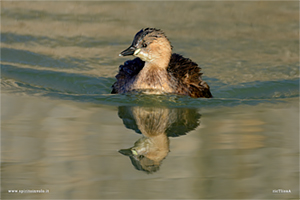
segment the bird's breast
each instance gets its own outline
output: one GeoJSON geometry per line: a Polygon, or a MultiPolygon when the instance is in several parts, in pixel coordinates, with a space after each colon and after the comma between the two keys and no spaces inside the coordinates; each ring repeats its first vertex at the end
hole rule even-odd
{"type": "Polygon", "coordinates": [[[170,81],[169,75],[165,69],[143,69],[136,77],[136,78],[132,85],[131,89],[137,91],[141,91],[148,94],[157,94],[170,93],[174,93],[174,89],[170,81]]]}

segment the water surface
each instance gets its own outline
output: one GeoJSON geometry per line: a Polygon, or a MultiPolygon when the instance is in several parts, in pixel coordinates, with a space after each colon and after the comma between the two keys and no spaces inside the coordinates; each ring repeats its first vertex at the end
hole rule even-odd
{"type": "Polygon", "coordinates": [[[3,199],[299,199],[299,2],[34,2],[1,2],[1,181],[2,185],[1,194],[3,199]],[[211,87],[214,99],[197,99],[174,95],[159,96],[137,95],[115,95],[109,94],[119,65],[130,58],[121,58],[117,55],[131,44],[134,34],[142,28],[149,26],[163,29],[172,43],[174,52],[190,58],[202,68],[203,78],[211,87]],[[44,190],[46,193],[25,193],[26,190],[44,190]],[[128,149],[144,150],[145,156],[128,149]]]}

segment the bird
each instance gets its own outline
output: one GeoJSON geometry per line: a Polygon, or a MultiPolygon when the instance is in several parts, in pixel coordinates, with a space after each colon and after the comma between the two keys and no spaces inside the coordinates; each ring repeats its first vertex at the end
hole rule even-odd
{"type": "Polygon", "coordinates": [[[172,53],[172,46],[169,40],[165,34],[161,29],[153,28],[144,28],[137,32],[130,46],[119,54],[119,56],[129,56],[131,55],[137,57],[132,60],[125,61],[124,64],[120,65],[118,74],[115,76],[117,80],[112,86],[112,94],[142,93],[149,94],[169,94],[184,95],[196,98],[212,98],[209,85],[204,81],[202,79],[202,73],[200,73],[201,68],[194,62],[190,59],[176,53],[172,53]]]}

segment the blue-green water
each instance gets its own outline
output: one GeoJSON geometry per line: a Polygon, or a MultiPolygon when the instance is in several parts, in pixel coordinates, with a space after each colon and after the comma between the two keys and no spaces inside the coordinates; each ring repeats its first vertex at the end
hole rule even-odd
{"type": "Polygon", "coordinates": [[[34,2],[2,2],[1,7],[1,165],[2,199],[240,199],[299,199],[299,2],[34,2]],[[135,33],[142,28],[148,26],[162,28],[172,43],[174,51],[192,59],[202,68],[203,78],[210,86],[214,99],[199,99],[174,95],[144,95],[140,94],[112,95],[110,91],[120,64],[133,57],[121,58],[117,55],[130,45],[135,33]],[[127,155],[130,147],[141,148],[144,144],[143,155],[127,155]],[[50,190],[44,193],[24,190],[50,190]]]}

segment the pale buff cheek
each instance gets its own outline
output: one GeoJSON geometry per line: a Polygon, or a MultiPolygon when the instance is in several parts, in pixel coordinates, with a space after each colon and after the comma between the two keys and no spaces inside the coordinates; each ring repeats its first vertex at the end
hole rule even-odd
{"type": "Polygon", "coordinates": [[[145,51],[140,51],[142,52],[138,52],[140,53],[136,56],[142,59],[144,61],[148,62],[153,60],[153,59],[150,53],[145,51]]]}

